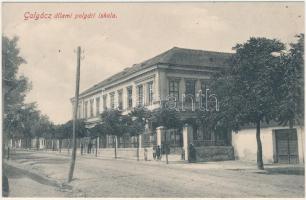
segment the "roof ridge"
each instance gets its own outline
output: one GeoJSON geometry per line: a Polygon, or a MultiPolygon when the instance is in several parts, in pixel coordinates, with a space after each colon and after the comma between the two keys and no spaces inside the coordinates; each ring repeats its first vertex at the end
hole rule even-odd
{"type": "MultiPolygon", "coordinates": [[[[125,76],[132,74],[135,70],[136,69],[142,69],[161,63],[166,63],[171,64],[172,60],[174,61],[174,65],[177,61],[175,55],[178,53],[184,53],[188,55],[188,52],[197,52],[197,53],[201,52],[204,57],[210,55],[208,54],[212,54],[217,55],[215,54],[224,55],[231,55],[234,53],[211,51],[196,49],[183,48],[174,46],[172,48],[165,51],[153,57],[136,64],[134,64],[130,67],[126,67],[120,71],[112,75],[83,91],[80,95],[86,94],[86,93],[91,91],[104,85],[120,79],[120,75],[125,76]],[[207,54],[209,55],[204,55],[207,54]]],[[[200,55],[197,54],[195,55],[201,57],[201,53],[200,55]]]]}
{"type": "Polygon", "coordinates": [[[185,50],[194,51],[198,51],[212,53],[228,54],[234,54],[230,52],[217,51],[215,50],[208,50],[198,49],[194,49],[182,47],[177,47],[175,46],[171,49],[178,49],[185,50]]]}

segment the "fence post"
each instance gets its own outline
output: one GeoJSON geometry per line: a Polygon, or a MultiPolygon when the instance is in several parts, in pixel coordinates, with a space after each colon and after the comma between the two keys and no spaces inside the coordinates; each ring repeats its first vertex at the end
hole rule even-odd
{"type": "Polygon", "coordinates": [[[183,128],[183,146],[185,154],[185,160],[188,160],[189,158],[189,147],[188,149],[189,144],[193,143],[193,131],[192,127],[188,124],[185,124],[183,128]]]}

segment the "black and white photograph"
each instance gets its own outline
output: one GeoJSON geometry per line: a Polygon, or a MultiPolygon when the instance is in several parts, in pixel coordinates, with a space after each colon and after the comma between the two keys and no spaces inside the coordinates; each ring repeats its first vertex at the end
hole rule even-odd
{"type": "Polygon", "coordinates": [[[5,2],[1,3],[2,17],[2,197],[11,198],[220,198],[305,198],[304,67],[305,1],[252,1],[138,2],[134,1],[108,2],[5,2]]]}

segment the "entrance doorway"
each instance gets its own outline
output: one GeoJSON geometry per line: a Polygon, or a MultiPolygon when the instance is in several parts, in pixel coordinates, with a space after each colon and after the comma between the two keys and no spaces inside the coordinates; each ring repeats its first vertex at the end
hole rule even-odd
{"type": "Polygon", "coordinates": [[[278,129],[280,130],[275,130],[276,141],[276,145],[277,161],[279,163],[295,164],[299,162],[298,157],[298,148],[297,133],[296,129],[278,129]]]}

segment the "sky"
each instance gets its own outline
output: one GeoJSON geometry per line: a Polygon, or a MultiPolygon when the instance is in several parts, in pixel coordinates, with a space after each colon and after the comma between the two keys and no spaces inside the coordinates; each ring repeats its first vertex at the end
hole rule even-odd
{"type": "Polygon", "coordinates": [[[4,35],[10,38],[15,36],[19,37],[18,45],[20,49],[20,55],[28,62],[20,66],[19,74],[28,77],[32,83],[32,90],[27,94],[26,102],[36,102],[42,113],[48,115],[51,121],[57,124],[64,123],[72,118],[72,105],[69,99],[74,96],[75,85],[76,57],[75,49],[79,46],[84,50],[81,62],[81,71],[80,92],[105,79],[117,72],[155,56],[175,46],[177,47],[227,52],[233,52],[232,47],[239,43],[243,43],[251,37],[259,37],[276,38],[287,44],[296,41],[294,35],[304,32],[304,2],[199,2],[197,3],[2,3],[2,31],[4,35]],[[54,18],[55,14],[60,12],[70,14],[73,18],[60,19],[54,18]],[[117,18],[98,18],[98,13],[113,13],[117,18]],[[95,17],[87,19],[74,17],[84,14],[96,13],[95,17]],[[46,17],[36,20],[32,18],[24,19],[38,15],[46,17]]]}

